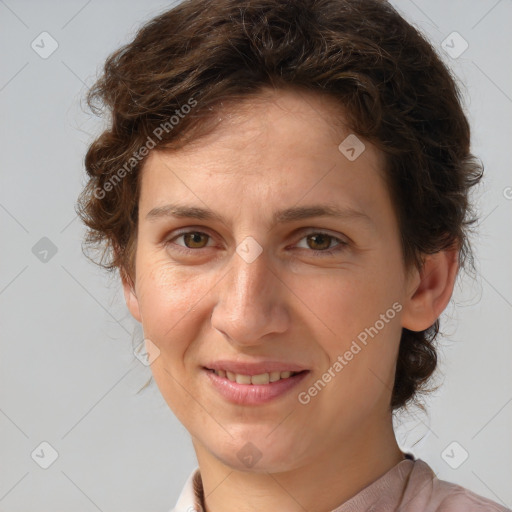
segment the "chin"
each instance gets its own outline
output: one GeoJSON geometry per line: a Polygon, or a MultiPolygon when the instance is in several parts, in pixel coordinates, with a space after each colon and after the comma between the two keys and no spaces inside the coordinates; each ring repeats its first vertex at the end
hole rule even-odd
{"type": "Polygon", "coordinates": [[[290,471],[300,466],[299,458],[291,438],[288,438],[290,442],[282,443],[280,439],[272,438],[265,433],[258,442],[258,436],[251,436],[252,441],[239,441],[232,444],[224,450],[218,451],[218,444],[212,452],[223,464],[234,470],[257,473],[276,473],[290,471]],[[279,444],[279,448],[275,447],[279,444]]]}

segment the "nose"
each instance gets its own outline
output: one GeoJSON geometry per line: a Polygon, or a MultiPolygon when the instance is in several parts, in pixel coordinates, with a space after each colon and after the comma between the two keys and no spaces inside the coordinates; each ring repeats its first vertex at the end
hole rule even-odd
{"type": "Polygon", "coordinates": [[[226,336],[230,343],[247,346],[261,344],[266,335],[284,333],[288,327],[289,321],[289,315],[286,305],[286,286],[279,277],[276,270],[271,268],[264,251],[251,263],[244,260],[238,253],[234,252],[230,263],[231,267],[225,276],[218,285],[218,300],[213,310],[211,320],[212,326],[226,336]]]}

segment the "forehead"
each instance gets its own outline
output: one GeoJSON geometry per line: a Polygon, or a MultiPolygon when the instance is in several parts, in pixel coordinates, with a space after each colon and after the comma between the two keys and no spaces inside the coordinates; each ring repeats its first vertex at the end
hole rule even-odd
{"type": "MultiPolygon", "coordinates": [[[[227,146],[231,149],[250,149],[249,144],[258,144],[266,146],[265,154],[278,144],[282,147],[287,142],[295,144],[292,156],[302,148],[310,153],[315,147],[319,150],[326,147],[337,147],[352,131],[345,121],[345,110],[338,100],[329,95],[304,89],[296,86],[290,86],[283,89],[261,88],[258,93],[241,100],[222,101],[214,107],[213,120],[214,130],[187,143],[179,150],[184,156],[213,146],[217,150],[227,146]],[[300,146],[295,145],[297,141],[301,141],[300,146]]],[[[209,125],[212,119],[208,119],[209,125]]]]}
{"type": "Polygon", "coordinates": [[[360,141],[365,149],[356,160],[351,161],[338,147],[348,138],[355,136],[345,122],[342,107],[333,98],[307,91],[266,89],[259,96],[218,109],[219,123],[213,131],[177,150],[154,151],[148,156],[142,172],[141,212],[146,214],[156,206],[163,206],[169,199],[184,198],[198,206],[201,201],[207,203],[225,193],[231,194],[231,204],[261,207],[260,201],[292,205],[304,199],[322,199],[330,203],[353,208],[360,203],[375,203],[375,188],[384,188],[383,173],[385,162],[384,156],[371,143],[360,141]]]}

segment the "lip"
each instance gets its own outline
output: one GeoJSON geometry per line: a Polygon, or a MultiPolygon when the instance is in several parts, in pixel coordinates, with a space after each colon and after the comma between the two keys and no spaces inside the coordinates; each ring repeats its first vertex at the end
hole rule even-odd
{"type": "MultiPolygon", "coordinates": [[[[229,402],[240,405],[258,405],[267,403],[284,395],[299,384],[310,372],[309,370],[303,371],[294,376],[267,384],[260,385],[248,384],[239,384],[217,375],[212,371],[203,367],[202,371],[217,391],[229,402]]],[[[296,372],[301,370],[292,370],[296,372]]]]}
{"type": "Polygon", "coordinates": [[[310,369],[298,364],[286,362],[273,361],[247,362],[223,360],[218,360],[205,365],[204,368],[208,369],[229,371],[235,373],[252,376],[277,371],[283,372],[284,371],[299,372],[310,369]]]}

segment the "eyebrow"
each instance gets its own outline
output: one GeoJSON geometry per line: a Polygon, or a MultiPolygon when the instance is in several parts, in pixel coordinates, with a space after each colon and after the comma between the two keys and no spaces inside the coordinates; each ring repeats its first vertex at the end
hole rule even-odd
{"type": "MultiPolygon", "coordinates": [[[[339,208],[333,205],[316,204],[314,205],[296,207],[292,207],[276,211],[272,217],[272,224],[287,223],[307,219],[314,217],[329,217],[343,219],[349,219],[362,220],[373,226],[373,222],[368,215],[363,212],[350,208],[339,208]]],[[[167,204],[167,205],[156,207],[149,211],[145,218],[152,223],[158,219],[171,217],[218,221],[227,225],[229,224],[228,220],[223,216],[207,208],[173,204],[167,204]]]]}

